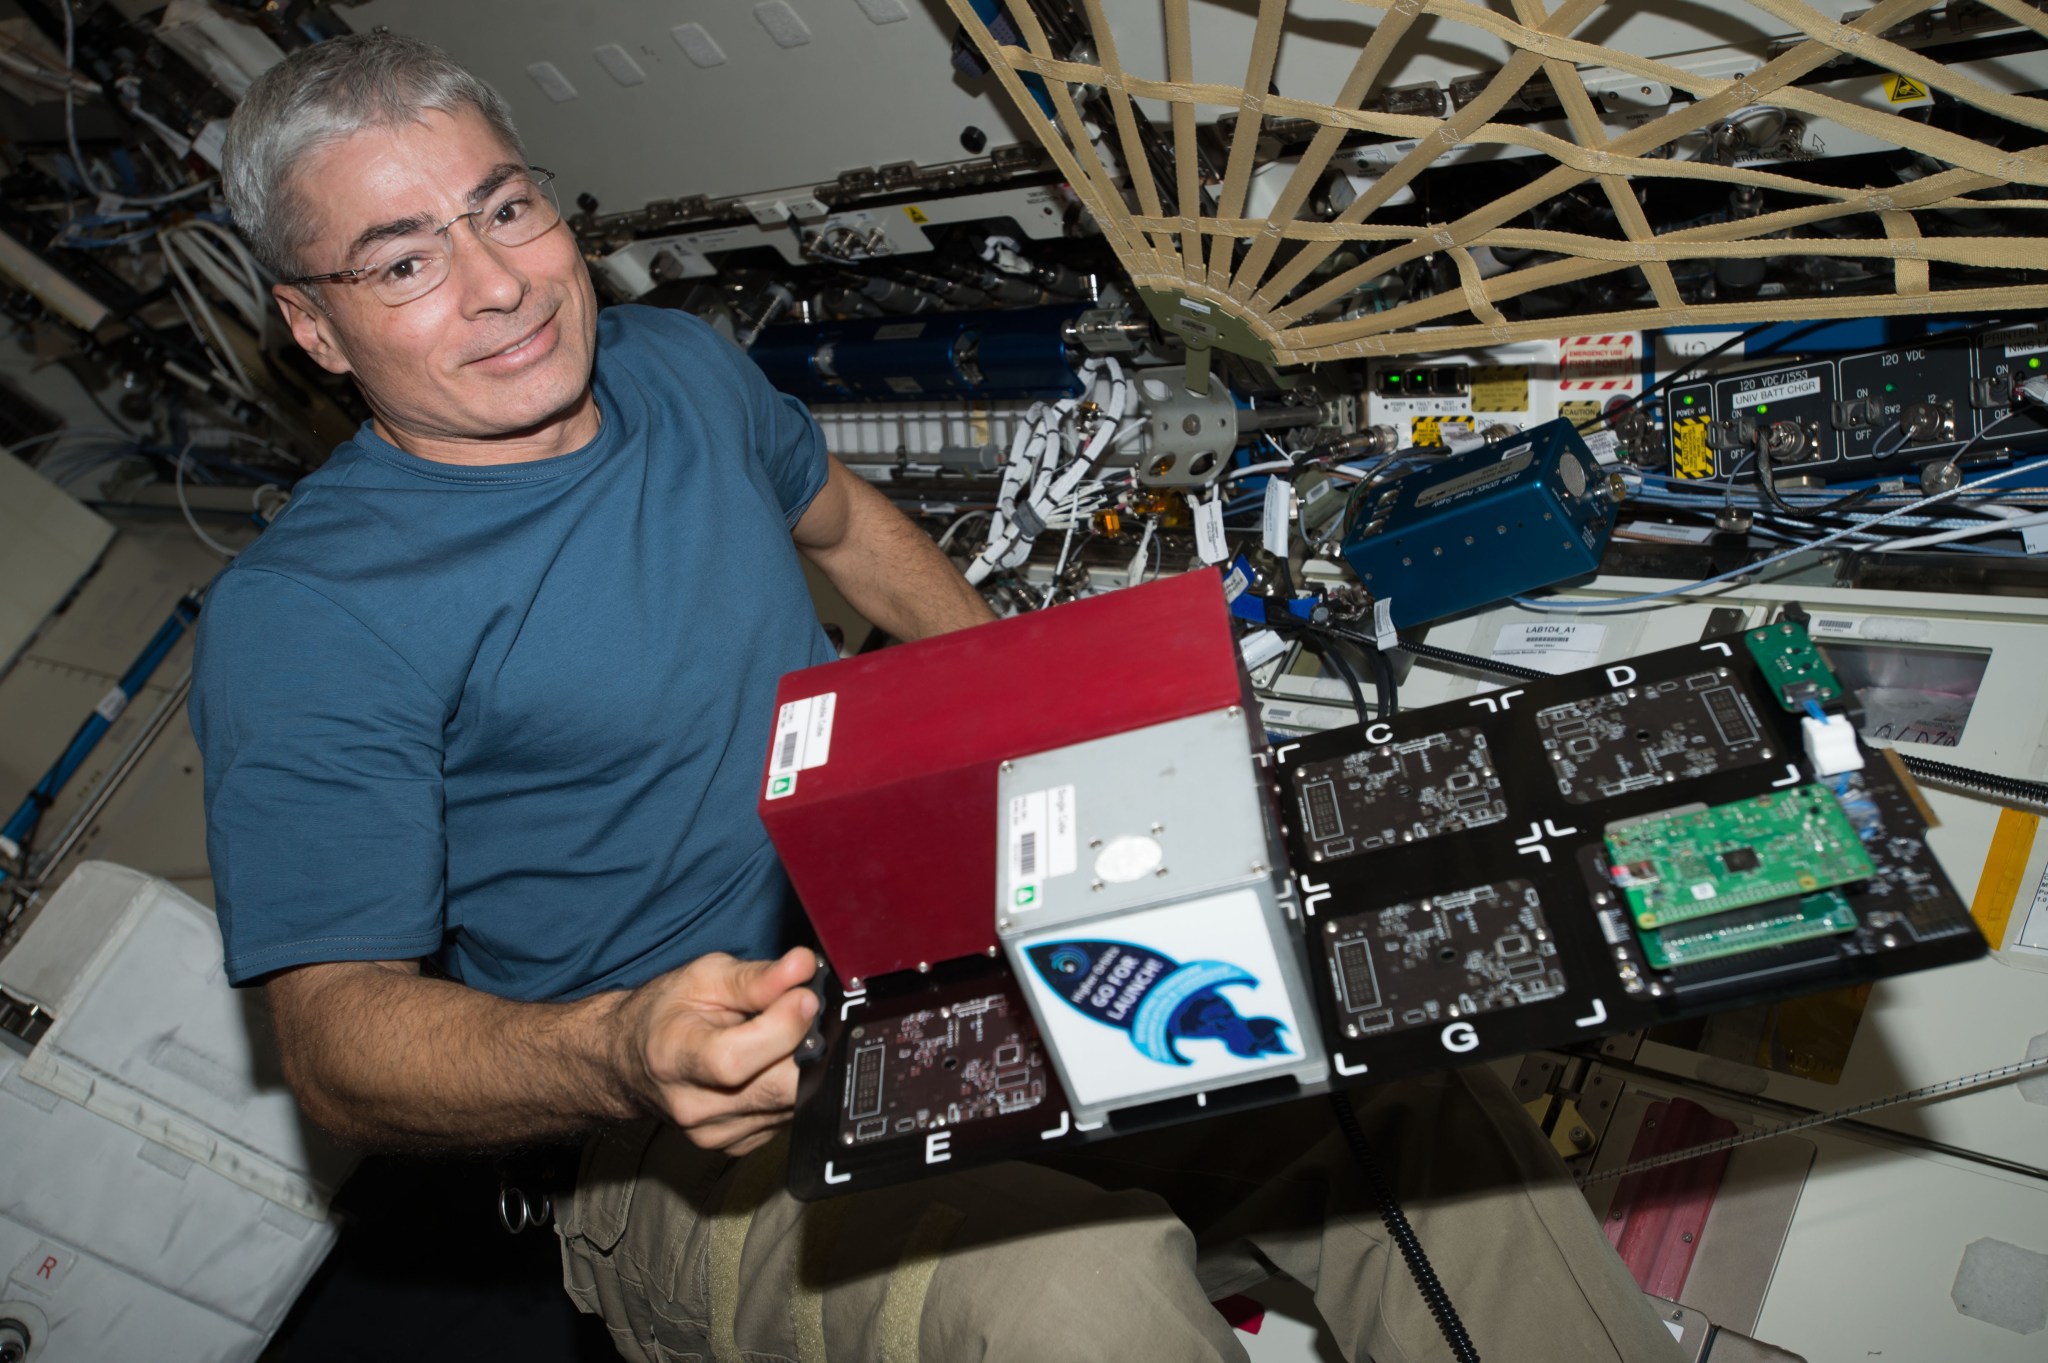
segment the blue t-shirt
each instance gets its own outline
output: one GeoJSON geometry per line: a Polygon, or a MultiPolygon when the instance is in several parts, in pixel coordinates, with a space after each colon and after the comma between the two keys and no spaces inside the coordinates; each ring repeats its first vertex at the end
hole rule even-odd
{"type": "Polygon", "coordinates": [[[781,950],[793,897],[755,810],[780,675],[831,658],[789,532],[827,478],[822,438],[800,404],[773,391],[755,366],[697,319],[676,311],[617,306],[600,314],[594,382],[602,429],[586,447],[551,459],[484,467],[451,466],[404,453],[365,427],[301,484],[278,522],[219,578],[204,602],[190,714],[204,757],[209,850],[230,980],[238,984],[283,967],[317,961],[438,957],[457,980],[510,999],[566,998],[639,983],[714,949],[759,959],[781,950]]]}

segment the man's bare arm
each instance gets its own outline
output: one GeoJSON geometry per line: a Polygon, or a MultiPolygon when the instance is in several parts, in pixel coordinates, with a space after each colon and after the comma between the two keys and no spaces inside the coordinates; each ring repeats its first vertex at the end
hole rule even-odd
{"type": "Polygon", "coordinates": [[[978,593],[928,537],[872,487],[831,458],[827,482],[792,532],[795,542],[863,616],[897,639],[913,640],[990,621],[996,617],[978,593]]]}
{"type": "Polygon", "coordinates": [[[604,1124],[652,1114],[666,1116],[701,1146],[741,1155],[767,1141],[794,1107],[795,1071],[791,1057],[816,1010],[806,985],[816,965],[810,952],[799,949],[774,962],[740,962],[723,955],[707,956],[631,991],[606,993],[571,1003],[521,1003],[422,975],[411,962],[341,962],[296,966],[267,983],[289,1081],[311,1119],[349,1144],[370,1148],[475,1149],[568,1138],[604,1124]]]}

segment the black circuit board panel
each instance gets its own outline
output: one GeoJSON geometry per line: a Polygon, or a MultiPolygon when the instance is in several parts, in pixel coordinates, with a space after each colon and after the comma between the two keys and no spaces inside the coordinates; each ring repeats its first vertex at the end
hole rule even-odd
{"type": "Polygon", "coordinates": [[[1320,1017],[1336,1083],[1366,1083],[1590,1040],[1701,1013],[1791,997],[1975,957],[1986,949],[1972,919],[1926,846],[1927,821],[1907,778],[1870,749],[1863,772],[1823,779],[1869,857],[1870,873],[1830,888],[1838,900],[1749,906],[1685,922],[1680,939],[1652,941],[1661,965],[1646,956],[1643,926],[1632,920],[1605,858],[1609,827],[1697,806],[1712,810],[1808,787],[1817,780],[1800,744],[1799,715],[1784,710],[1741,638],[1689,645],[1300,738],[1274,752],[1320,1017]],[[1446,753],[1484,753],[1507,816],[1450,828],[1413,781],[1348,791],[1338,777],[1348,771],[1378,772],[1379,754],[1430,741],[1446,753]],[[1396,830],[1376,847],[1334,856],[1327,815],[1334,797],[1348,835],[1358,829],[1396,830]],[[1500,926],[1503,913],[1526,907],[1544,931],[1538,955],[1502,954],[1522,941],[1500,926]],[[1438,905],[1481,886],[1492,893],[1463,919],[1438,915],[1438,905]],[[1428,837],[1398,837],[1421,820],[1433,829],[1428,837]]]}
{"type": "Polygon", "coordinates": [[[1325,925],[1322,945],[1348,1038],[1367,1036],[1487,1013],[1552,998],[1566,990],[1564,977],[1535,884],[1521,878],[1444,893],[1363,913],[1331,918],[1325,925]]]}
{"type": "Polygon", "coordinates": [[[1313,861],[1339,858],[1500,822],[1509,813],[1483,732],[1467,726],[1400,742],[1392,742],[1303,767],[1298,789],[1302,828],[1313,861]]]}
{"type": "Polygon", "coordinates": [[[1662,681],[1637,683],[1543,708],[1534,715],[1545,755],[1563,798],[1574,804],[1591,803],[1772,759],[1774,750],[1750,697],[1733,682],[1734,668],[1717,667],[1662,681]]]}
{"type": "Polygon", "coordinates": [[[859,1022],[849,1031],[850,1053],[843,1077],[839,1135],[842,1145],[855,1146],[1029,1111],[1046,1099],[1048,1066],[1032,1018],[1004,992],[995,992],[888,1018],[859,1022]]]}

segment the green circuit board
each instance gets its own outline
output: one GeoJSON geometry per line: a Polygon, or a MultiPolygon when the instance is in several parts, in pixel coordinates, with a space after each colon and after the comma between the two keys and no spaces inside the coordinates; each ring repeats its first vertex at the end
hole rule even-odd
{"type": "Polygon", "coordinates": [[[1823,936],[1852,932],[1859,926],[1855,912],[1839,890],[1826,889],[1794,899],[1781,899],[1666,928],[1638,930],[1648,964],[1660,969],[1767,949],[1823,936]]]}
{"type": "Polygon", "coordinates": [[[1843,691],[1839,682],[1802,625],[1790,620],[1744,632],[1744,643],[1761,670],[1764,678],[1784,709],[1797,712],[1809,700],[1823,705],[1841,698],[1843,691]]]}
{"type": "Polygon", "coordinates": [[[1610,826],[1605,834],[1614,883],[1623,892],[1637,928],[1650,930],[1869,878],[1874,870],[1856,832],[1830,790],[1820,784],[1808,784],[1717,807],[1696,806],[1610,826]]]}

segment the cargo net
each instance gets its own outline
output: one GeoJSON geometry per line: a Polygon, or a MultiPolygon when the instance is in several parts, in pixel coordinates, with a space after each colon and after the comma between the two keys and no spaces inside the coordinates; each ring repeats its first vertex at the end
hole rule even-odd
{"type": "Polygon", "coordinates": [[[1245,71],[1241,85],[1196,83],[1197,35],[1188,0],[1119,3],[1113,24],[1098,0],[949,0],[973,44],[1049,150],[1160,321],[1191,344],[1287,363],[1468,348],[1579,331],[1941,312],[1990,312],[2048,304],[2048,100],[1999,90],[1920,51],[1974,27],[2030,51],[2048,42],[2048,15],[2028,0],[1887,0],[1841,23],[1795,0],[1721,0],[1712,18],[1753,34],[1747,73],[1720,77],[1573,36],[1616,31],[1649,8],[1633,1],[1571,0],[1550,11],[1543,0],[1355,0],[1358,55],[1330,103],[1275,93],[1276,59],[1289,41],[1328,42],[1331,18],[1290,16],[1287,0],[1258,0],[1249,53],[1201,54],[1245,71]],[[1393,85],[1416,52],[1477,47],[1505,54],[1499,70],[1438,85],[1393,85]],[[1357,166],[1360,146],[1379,147],[1383,164],[1338,207],[1331,172],[1357,166]],[[1164,72],[1139,73],[1118,62],[1119,24],[1132,50],[1163,50],[1164,72]],[[1834,158],[1813,133],[1821,127],[1876,154],[1834,158]],[[1442,189],[1453,171],[1464,175],[1462,195],[1442,189]],[[1860,75],[1860,98],[1838,93],[1860,75]]]}

